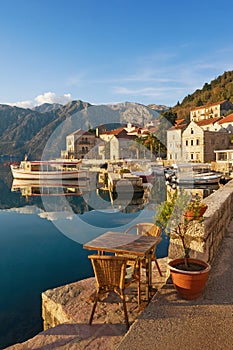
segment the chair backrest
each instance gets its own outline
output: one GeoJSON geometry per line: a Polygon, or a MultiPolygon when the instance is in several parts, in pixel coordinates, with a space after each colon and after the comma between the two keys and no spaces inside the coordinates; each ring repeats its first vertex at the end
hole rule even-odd
{"type": "Polygon", "coordinates": [[[125,285],[125,280],[126,268],[127,258],[121,256],[99,255],[91,255],[87,257],[91,260],[92,264],[98,288],[105,288],[109,290],[112,290],[117,287],[123,290],[125,285]]]}
{"type": "Polygon", "coordinates": [[[125,231],[125,233],[136,233],[139,235],[156,236],[160,236],[161,234],[161,228],[153,223],[143,222],[144,223],[139,223],[132,226],[125,231]]]}

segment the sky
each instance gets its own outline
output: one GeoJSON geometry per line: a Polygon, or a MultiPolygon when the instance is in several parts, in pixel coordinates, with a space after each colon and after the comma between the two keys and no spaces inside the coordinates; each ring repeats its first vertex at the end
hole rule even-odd
{"type": "Polygon", "coordinates": [[[46,102],[64,104],[72,100],[81,100],[96,105],[129,101],[147,105],[152,103],[173,106],[179,101],[226,71],[233,70],[233,0],[69,0],[0,0],[0,103],[29,108],[46,102]]]}

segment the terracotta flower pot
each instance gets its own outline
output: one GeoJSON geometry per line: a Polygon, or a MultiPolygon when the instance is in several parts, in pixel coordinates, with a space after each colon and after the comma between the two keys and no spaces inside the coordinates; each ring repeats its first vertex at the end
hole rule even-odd
{"type": "Polygon", "coordinates": [[[181,258],[180,259],[176,259],[169,262],[168,265],[171,272],[173,283],[177,291],[178,295],[182,298],[188,300],[198,299],[201,295],[205,286],[208,275],[211,268],[209,264],[201,260],[189,258],[187,259],[189,263],[193,267],[192,271],[185,271],[179,269],[179,265],[183,265],[185,259],[181,258]],[[200,271],[195,271],[196,266],[200,268],[200,271]]]}
{"type": "Polygon", "coordinates": [[[198,220],[202,217],[206,210],[207,210],[208,206],[207,205],[205,206],[200,207],[198,214],[196,211],[192,210],[187,210],[184,215],[187,220],[198,220]]]}

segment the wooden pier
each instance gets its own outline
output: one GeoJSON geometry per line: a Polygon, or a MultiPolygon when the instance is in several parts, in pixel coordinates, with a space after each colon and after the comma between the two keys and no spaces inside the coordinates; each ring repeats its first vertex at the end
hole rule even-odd
{"type": "Polygon", "coordinates": [[[134,193],[139,192],[143,193],[144,190],[142,178],[138,176],[127,173],[120,174],[112,172],[107,172],[107,184],[109,191],[113,192],[113,193],[118,191],[125,192],[131,192],[133,187],[133,189],[134,193]]]}

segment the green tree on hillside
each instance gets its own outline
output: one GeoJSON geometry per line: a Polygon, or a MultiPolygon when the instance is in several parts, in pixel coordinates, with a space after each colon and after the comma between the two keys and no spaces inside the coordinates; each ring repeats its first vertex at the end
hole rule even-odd
{"type": "Polygon", "coordinates": [[[171,109],[171,112],[176,112],[179,119],[184,117],[187,121],[189,120],[190,110],[198,106],[219,102],[224,100],[228,100],[233,104],[233,71],[224,72],[224,73],[213,80],[209,83],[205,82],[202,89],[198,89],[192,94],[188,94],[178,106],[178,104],[171,109]]]}

